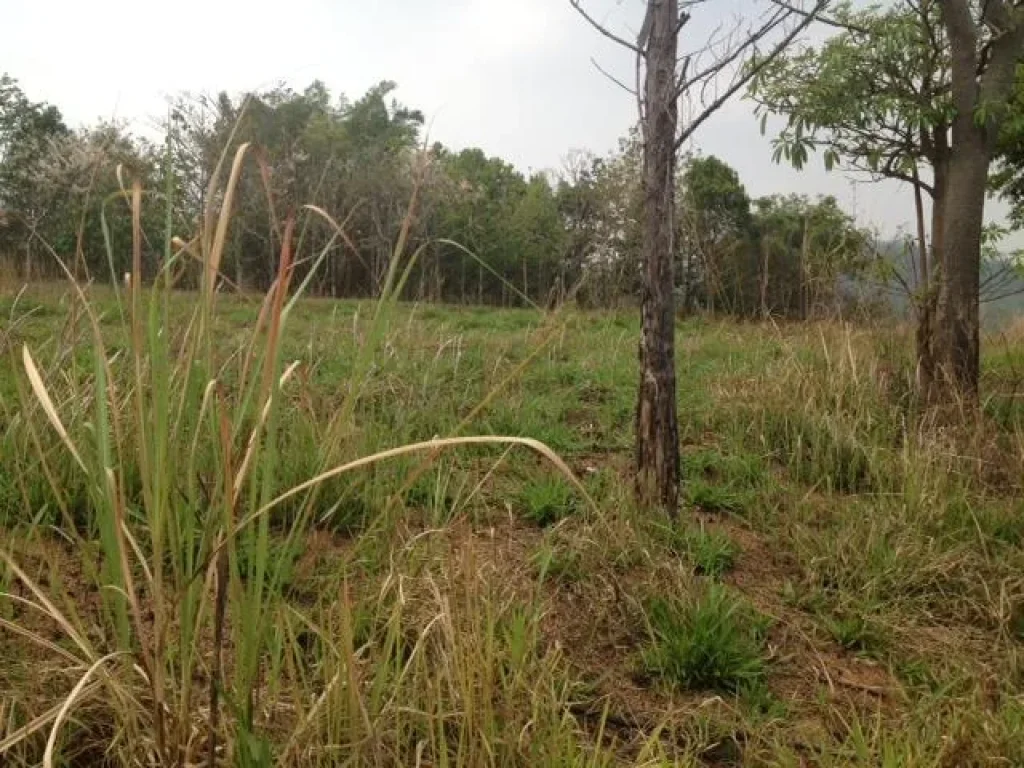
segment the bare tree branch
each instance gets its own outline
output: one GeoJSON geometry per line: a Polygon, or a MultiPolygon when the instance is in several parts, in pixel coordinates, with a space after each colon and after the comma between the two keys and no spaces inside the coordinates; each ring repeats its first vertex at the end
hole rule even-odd
{"type": "Polygon", "coordinates": [[[979,296],[982,303],[997,301],[1024,293],[1024,286],[1021,282],[1020,274],[1014,264],[1003,261],[989,270],[979,284],[979,296]]]}
{"type": "MultiPolygon", "coordinates": [[[[682,146],[699,127],[719,109],[736,93],[785,50],[793,40],[817,18],[817,13],[825,7],[829,0],[816,0],[813,10],[802,13],[804,17],[783,39],[776,44],[770,52],[744,71],[715,99],[709,104],[681,130],[675,144],[676,149],[682,146]]],[[[760,33],[761,37],[776,25],[770,21],[773,27],[763,26],[760,33]]]]}
{"type": "Polygon", "coordinates": [[[634,97],[638,96],[638,91],[635,89],[630,87],[603,68],[592,56],[591,58],[591,62],[596,69],[608,79],[634,97]]]}
{"type": "Polygon", "coordinates": [[[808,11],[789,3],[784,0],[770,0],[776,5],[794,14],[809,17],[814,21],[843,30],[858,33],[864,35],[870,34],[870,30],[855,24],[846,20],[841,20],[834,17],[824,16],[816,11],[808,11]]]}
{"type": "Polygon", "coordinates": [[[783,22],[788,14],[783,11],[779,11],[755,33],[746,35],[746,40],[740,45],[734,47],[724,56],[689,78],[682,74],[678,81],[677,94],[680,95],[695,84],[708,80],[738,59],[750,48],[754,46],[773,29],[783,22]]]}
{"type": "MultiPolygon", "coordinates": [[[[607,27],[603,25],[588,14],[581,4],[581,0],[569,0],[571,6],[593,27],[604,36],[640,56],[644,56],[644,48],[640,45],[634,44],[610,31],[607,27]]],[[[648,26],[649,13],[645,18],[644,27],[648,26]]],[[[639,39],[644,39],[643,28],[639,39]]]]}

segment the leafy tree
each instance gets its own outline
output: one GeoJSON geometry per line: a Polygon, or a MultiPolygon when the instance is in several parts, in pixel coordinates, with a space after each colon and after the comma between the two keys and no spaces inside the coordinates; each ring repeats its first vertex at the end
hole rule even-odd
{"type": "Polygon", "coordinates": [[[997,150],[996,166],[989,181],[994,191],[998,192],[1002,199],[1010,204],[1010,223],[1014,229],[1024,228],[1024,66],[1018,66],[1013,95],[1001,127],[997,150]]]}
{"type": "Polygon", "coordinates": [[[614,306],[624,298],[634,299],[640,292],[640,276],[641,222],[643,201],[641,144],[639,135],[635,130],[620,141],[617,150],[602,158],[592,158],[585,184],[587,222],[566,224],[577,233],[576,247],[580,251],[571,256],[573,265],[578,269],[581,282],[578,299],[587,305],[614,306]]]}
{"type": "Polygon", "coordinates": [[[564,299],[570,289],[578,286],[577,291],[583,287],[581,281],[589,258],[597,246],[602,216],[598,179],[604,162],[590,153],[576,152],[569,155],[558,180],[555,195],[555,203],[563,228],[563,255],[560,261],[556,288],[560,299],[564,299]]]}
{"type": "Polygon", "coordinates": [[[683,175],[682,214],[679,219],[683,222],[682,304],[685,309],[701,298],[710,312],[718,307],[735,314],[750,314],[756,309],[756,264],[752,238],[753,231],[749,197],[735,170],[717,158],[712,156],[691,158],[686,164],[683,175]],[[702,295],[698,295],[698,288],[703,288],[702,295]]]}
{"type": "Polygon", "coordinates": [[[876,179],[887,178],[909,183],[914,195],[918,234],[918,282],[915,301],[918,322],[917,343],[918,373],[923,387],[929,386],[933,376],[932,329],[937,292],[930,278],[941,255],[950,151],[949,132],[954,114],[950,97],[950,63],[937,0],[904,0],[892,7],[855,10],[847,4],[837,6],[827,22],[841,31],[818,47],[806,46],[780,56],[753,81],[748,94],[757,101],[763,130],[770,114],[783,114],[788,120],[774,141],[774,157],[802,168],[812,151],[822,150],[825,167],[830,170],[840,164],[876,179]],[[923,194],[932,198],[931,250],[926,242],[923,194]]]}
{"type": "Polygon", "coordinates": [[[3,249],[19,253],[23,278],[28,279],[60,275],[50,250],[80,275],[119,275],[128,270],[131,247],[130,215],[124,191],[134,180],[150,188],[157,168],[155,148],[132,136],[120,124],[106,123],[73,132],[66,127],[56,106],[32,103],[9,76],[0,77],[0,202],[12,224],[1,231],[3,249]]]}
{"type": "Polygon", "coordinates": [[[5,226],[0,229],[0,251],[23,251],[23,268],[27,278],[34,267],[33,248],[34,235],[53,212],[55,200],[50,190],[42,188],[38,182],[40,161],[50,150],[51,143],[67,136],[69,132],[58,109],[54,106],[30,101],[13,78],[3,73],[0,77],[0,210],[4,211],[5,226]]]}
{"type": "MultiPolygon", "coordinates": [[[[357,252],[347,252],[342,244],[335,245],[317,284],[322,293],[353,295],[374,294],[385,272],[407,207],[413,182],[412,167],[423,114],[388,99],[396,84],[382,81],[352,104],[343,97],[333,100],[327,88],[317,80],[300,93],[281,86],[235,100],[222,92],[216,99],[183,97],[173,105],[171,131],[177,138],[176,165],[188,197],[198,209],[215,166],[225,152],[230,156],[243,141],[257,148],[250,156],[260,172],[244,174],[240,179],[231,237],[223,269],[239,287],[265,288],[275,273],[276,231],[266,223],[276,221],[285,210],[312,202],[343,217],[350,212],[349,227],[357,252]]],[[[311,214],[303,228],[304,268],[331,241],[332,229],[311,214]]]]}
{"type": "Polygon", "coordinates": [[[765,197],[755,201],[753,228],[757,237],[759,302],[763,315],[779,315],[800,319],[840,310],[842,280],[863,280],[877,259],[868,233],[857,227],[853,218],[841,210],[833,197],[824,197],[812,202],[803,195],[765,197]]]}
{"type": "Polygon", "coordinates": [[[536,174],[527,182],[525,191],[513,210],[510,222],[512,247],[518,251],[522,270],[522,282],[521,289],[524,296],[546,301],[558,270],[558,265],[564,249],[565,231],[560,220],[555,194],[547,178],[542,174],[536,174]]]}
{"type": "MultiPolygon", "coordinates": [[[[989,170],[1013,104],[1015,71],[1024,52],[1024,22],[1017,8],[1000,0],[978,3],[968,0],[905,0],[894,9],[853,13],[843,8],[831,22],[843,30],[836,45],[805,53],[808,58],[787,60],[777,72],[766,69],[754,92],[770,110],[790,115],[789,134],[784,133],[778,151],[799,164],[807,155],[807,133],[823,127],[829,131],[829,165],[841,157],[866,162],[870,170],[911,181],[919,191],[928,189],[917,175],[917,162],[922,159],[932,164],[932,259],[940,268],[933,340],[935,360],[944,383],[970,394],[977,393],[979,366],[979,293],[984,207],[989,170]],[[820,86],[807,79],[809,65],[821,64],[820,86]]],[[[918,213],[923,273],[927,274],[923,219],[918,213]]],[[[923,334],[919,333],[919,358],[927,363],[921,344],[923,334]]],[[[921,312],[919,324],[928,323],[931,313],[921,312]]]]}
{"type": "Polygon", "coordinates": [[[511,215],[526,192],[527,182],[514,167],[499,158],[488,158],[482,150],[473,147],[445,157],[443,162],[457,192],[443,207],[441,226],[446,238],[458,243],[475,255],[475,259],[458,248],[446,247],[448,263],[457,262],[459,275],[458,299],[463,300],[474,293],[477,301],[499,302],[508,297],[507,281],[514,278],[516,266],[520,263],[519,255],[510,240],[512,229],[511,215]]]}

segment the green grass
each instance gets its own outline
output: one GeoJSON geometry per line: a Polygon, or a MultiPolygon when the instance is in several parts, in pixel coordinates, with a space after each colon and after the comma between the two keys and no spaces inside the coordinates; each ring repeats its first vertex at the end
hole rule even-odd
{"type": "Polygon", "coordinates": [[[541,527],[547,527],[573,514],[577,505],[573,490],[559,477],[547,476],[524,481],[519,493],[519,500],[522,515],[528,520],[541,527]]]}
{"type": "MultiPolygon", "coordinates": [[[[1023,439],[1012,398],[986,401],[980,415],[943,421],[921,410],[904,385],[911,340],[899,331],[833,325],[741,326],[705,319],[678,322],[678,367],[685,506],[675,526],[634,504],[631,474],[637,319],[632,312],[527,311],[301,299],[279,321],[276,352],[259,320],[262,297],[219,295],[206,311],[196,293],[145,289],[135,321],[123,294],[124,324],[113,291],[93,285],[82,302],[67,285],[34,285],[19,299],[15,332],[0,342],[0,513],[5,559],[0,567],[0,763],[38,766],[52,731],[55,764],[139,764],[162,748],[166,763],[202,763],[211,732],[231,763],[287,765],[517,765],[798,764],[809,755],[821,765],[1015,764],[1021,762],[1024,608],[1023,439]],[[595,507],[550,460],[519,446],[476,444],[405,454],[355,467],[276,502],[280,495],[332,468],[419,441],[480,433],[541,438],[576,472],[595,507]],[[26,344],[80,465],[56,431],[26,373],[21,344],[26,344]]],[[[1024,341],[1010,337],[986,358],[985,388],[1003,393],[1024,341]]]]}
{"type": "Polygon", "coordinates": [[[850,612],[851,613],[836,615],[828,618],[825,623],[826,627],[837,644],[847,650],[867,652],[878,652],[884,648],[885,640],[881,631],[870,618],[862,613],[850,612]]]}
{"type": "Polygon", "coordinates": [[[647,671],[670,684],[689,689],[706,689],[734,692],[761,682],[765,674],[765,638],[768,622],[740,598],[732,594],[727,587],[712,583],[693,599],[686,601],[658,598],[652,600],[647,610],[651,631],[650,645],[644,650],[643,661],[647,671]]]}
{"type": "Polygon", "coordinates": [[[680,536],[680,547],[692,563],[697,574],[718,578],[733,568],[740,549],[724,532],[709,530],[703,527],[685,530],[680,536]]]}

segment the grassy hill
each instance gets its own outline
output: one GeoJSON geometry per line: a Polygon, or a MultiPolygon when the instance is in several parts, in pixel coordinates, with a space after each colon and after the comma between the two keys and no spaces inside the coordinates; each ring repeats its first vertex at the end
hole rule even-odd
{"type": "Polygon", "coordinates": [[[175,294],[133,311],[106,291],[89,292],[91,316],[65,287],[42,286],[0,299],[0,347],[9,363],[0,369],[0,713],[4,765],[37,765],[50,743],[55,764],[230,762],[239,765],[605,766],[618,765],[914,766],[1024,764],[1024,473],[1024,415],[1015,397],[1024,363],[1024,339],[1011,336],[986,350],[982,415],[922,416],[911,393],[908,340],[894,331],[825,324],[776,326],[688,321],[678,326],[680,432],[685,454],[685,507],[676,524],[634,503],[630,474],[638,327],[632,314],[508,311],[304,300],[287,314],[255,298],[221,296],[207,321],[196,295],[175,294]],[[566,464],[523,444],[426,445],[369,463],[359,459],[439,436],[489,435],[535,437],[566,464]],[[288,490],[339,465],[343,469],[296,493],[288,490]],[[40,372],[36,382],[26,373],[23,344],[40,372]]]}

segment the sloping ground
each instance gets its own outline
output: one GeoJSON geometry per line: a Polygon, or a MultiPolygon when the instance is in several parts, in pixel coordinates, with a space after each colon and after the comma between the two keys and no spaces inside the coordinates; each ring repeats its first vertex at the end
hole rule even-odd
{"type": "MultiPolygon", "coordinates": [[[[676,525],[632,502],[629,453],[635,357],[634,318],[594,314],[541,319],[528,312],[406,307],[397,314],[354,420],[352,456],[449,432],[482,401],[467,432],[528,435],[543,440],[565,458],[593,498],[593,508],[545,461],[523,450],[468,448],[443,455],[417,478],[415,460],[377,466],[325,489],[310,530],[301,542],[289,541],[287,514],[274,518],[270,540],[283,565],[247,736],[233,728],[231,692],[241,658],[234,634],[250,617],[228,610],[226,639],[218,645],[207,623],[197,635],[198,661],[189,669],[195,704],[175,726],[184,765],[204,762],[209,744],[211,679],[224,681],[217,759],[247,764],[349,765],[1012,765],[1024,763],[1024,507],[1024,424],[1013,393],[1024,346],[1014,337],[990,351],[983,414],[920,414],[910,391],[904,341],[887,332],[825,325],[779,328],[688,321],[679,327],[681,436],[684,441],[687,503],[676,525]]],[[[54,616],[66,616],[102,653],[111,642],[95,574],[100,550],[62,540],[74,523],[49,512],[41,463],[31,459],[18,426],[13,368],[0,376],[6,406],[0,472],[6,550],[25,573],[3,568],[0,611],[0,744],[38,717],[43,726],[4,755],[12,765],[37,763],[58,706],[82,677],[78,648],[54,616]],[[53,601],[54,611],[37,610],[42,595],[53,601]]],[[[364,316],[357,305],[309,302],[290,329],[284,356],[304,361],[289,406],[280,473],[283,488],[316,472],[307,460],[349,368],[364,316]]],[[[154,706],[137,672],[125,663],[78,696],[54,743],[68,764],[146,762],[152,744],[126,742],[154,706]]],[[[43,358],[65,319],[52,296],[40,296],[41,312],[16,330],[43,358]]],[[[255,307],[231,304],[224,334],[253,320],[255,307]]],[[[59,446],[40,429],[54,471],[73,476],[59,461],[59,446]]],[[[166,685],[177,696],[186,683],[171,674],[166,685]]],[[[168,653],[168,669],[175,669],[181,650],[168,653]]]]}

